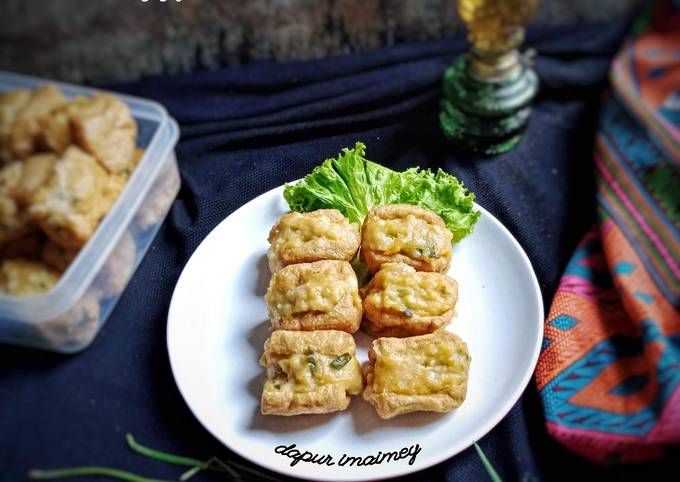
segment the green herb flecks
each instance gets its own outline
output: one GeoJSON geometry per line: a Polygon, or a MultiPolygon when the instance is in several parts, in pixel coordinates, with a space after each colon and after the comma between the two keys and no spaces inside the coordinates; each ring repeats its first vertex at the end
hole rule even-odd
{"type": "Polygon", "coordinates": [[[307,356],[307,363],[313,367],[316,368],[316,366],[317,366],[315,357],[311,354],[307,356]]]}
{"type": "Polygon", "coordinates": [[[335,370],[339,370],[343,368],[351,359],[351,356],[347,353],[345,353],[337,357],[330,362],[330,367],[334,369],[335,370]]]}

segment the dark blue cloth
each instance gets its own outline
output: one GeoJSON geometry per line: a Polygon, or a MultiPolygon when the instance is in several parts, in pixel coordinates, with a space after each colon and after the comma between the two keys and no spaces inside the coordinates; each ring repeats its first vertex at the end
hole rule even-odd
{"type": "MultiPolygon", "coordinates": [[[[176,146],[184,184],[169,216],[102,332],[87,350],[72,357],[0,345],[0,480],[21,481],[30,467],[50,468],[75,465],[108,465],[159,478],[176,479],[181,469],[135,455],[125,447],[124,434],[131,431],[140,441],[162,450],[203,458],[213,455],[228,459],[235,457],[200,426],[183,402],[171,375],[165,343],[166,316],[173,288],[186,261],[204,237],[232,211],[263,192],[306,174],[324,159],[361,139],[368,147],[368,158],[400,170],[408,166],[441,167],[462,179],[477,194],[477,200],[507,226],[527,251],[539,278],[547,307],[570,253],[595,214],[591,154],[598,103],[606,82],[609,63],[625,32],[624,21],[605,26],[534,30],[528,43],[538,50],[537,68],[542,86],[525,138],[517,148],[504,156],[482,158],[461,154],[443,139],[437,123],[442,71],[465,46],[462,38],[428,42],[309,62],[279,64],[268,62],[183,76],[154,78],[112,88],[161,101],[181,124],[181,142],[176,146]]],[[[625,469],[596,467],[566,452],[547,436],[533,383],[507,417],[480,443],[505,481],[568,480],[638,480],[645,473],[654,480],[678,471],[671,461],[625,469]]],[[[477,454],[470,448],[442,464],[412,476],[411,480],[488,480],[477,454]]]]}

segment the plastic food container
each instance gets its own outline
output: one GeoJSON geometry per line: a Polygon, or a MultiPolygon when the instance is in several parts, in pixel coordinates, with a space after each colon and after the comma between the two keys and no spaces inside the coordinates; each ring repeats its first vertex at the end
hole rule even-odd
{"type": "MultiPolygon", "coordinates": [[[[118,98],[127,103],[138,126],[138,146],[147,150],[113,207],[100,223],[93,236],[80,251],[52,290],[42,295],[22,298],[0,294],[0,341],[66,353],[76,352],[88,346],[104,324],[115,306],[137,266],[145,254],[155,236],[180,188],[180,178],[174,151],[178,138],[178,126],[159,103],[114,93],[118,98]]],[[[89,96],[99,90],[9,73],[0,71],[0,92],[21,88],[33,89],[48,82],[56,86],[69,98],[79,95],[89,96]]]]}

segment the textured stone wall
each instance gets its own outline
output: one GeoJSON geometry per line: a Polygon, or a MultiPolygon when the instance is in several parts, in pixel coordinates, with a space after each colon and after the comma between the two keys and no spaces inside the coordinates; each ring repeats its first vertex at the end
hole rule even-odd
{"type": "MultiPolygon", "coordinates": [[[[147,75],[188,71],[194,68],[243,63],[255,59],[305,59],[460,33],[462,26],[455,12],[456,0],[180,0],[21,0],[0,0],[0,68],[78,82],[92,82],[128,80],[147,75]]],[[[535,24],[572,24],[578,22],[605,22],[614,16],[628,13],[639,0],[543,0],[535,24]]]]}

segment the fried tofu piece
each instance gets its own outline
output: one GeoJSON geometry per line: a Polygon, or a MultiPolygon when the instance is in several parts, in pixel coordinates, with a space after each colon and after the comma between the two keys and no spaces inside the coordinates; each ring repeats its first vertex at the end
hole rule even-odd
{"type": "Polygon", "coordinates": [[[31,91],[22,89],[5,92],[6,93],[0,94],[0,164],[9,162],[16,159],[9,147],[9,140],[13,125],[17,115],[28,102],[31,97],[31,91]]]}
{"type": "Polygon", "coordinates": [[[362,308],[356,275],[348,262],[335,260],[324,260],[311,263],[303,263],[286,266],[272,275],[265,298],[267,302],[270,319],[274,330],[340,330],[350,333],[357,331],[361,322],[362,308]]]}
{"type": "Polygon", "coordinates": [[[403,337],[431,333],[449,324],[455,313],[455,307],[458,297],[458,288],[455,280],[442,273],[418,272],[411,266],[401,263],[386,263],[362,290],[364,317],[363,330],[374,336],[403,337]]]}
{"type": "Polygon", "coordinates": [[[131,172],[135,158],[137,127],[127,105],[112,95],[104,93],[100,93],[81,103],[69,113],[72,131],[74,140],[81,148],[95,157],[108,172],[119,174],[131,172]]]}
{"type": "MultiPolygon", "coordinates": [[[[74,146],[70,146],[53,166],[53,173],[46,182],[35,191],[29,211],[30,215],[42,228],[50,239],[61,246],[69,248],[78,248],[85,244],[93,234],[99,221],[108,211],[115,197],[111,192],[112,182],[108,174],[93,157],[74,146]]],[[[115,190],[119,187],[115,182],[115,190]]]]}
{"type": "Polygon", "coordinates": [[[398,262],[406,263],[419,271],[446,272],[450,264],[452,249],[451,244],[452,236],[441,217],[431,211],[415,206],[402,204],[374,206],[365,219],[362,228],[362,236],[361,255],[371,272],[376,273],[382,264],[398,262]]]}
{"type": "Polygon", "coordinates": [[[87,105],[89,99],[79,96],[69,101],[65,104],[53,110],[50,115],[40,119],[41,133],[40,132],[41,145],[47,150],[60,154],[64,152],[67,147],[75,142],[72,130],[71,121],[71,116],[81,108],[87,105]]]}
{"type": "Polygon", "coordinates": [[[26,210],[22,209],[18,202],[14,197],[14,191],[20,183],[22,177],[23,165],[19,160],[0,168],[0,246],[7,242],[21,237],[36,229],[30,218],[26,210]]]}
{"type": "Polygon", "coordinates": [[[363,393],[363,398],[372,404],[381,418],[386,419],[402,414],[418,411],[447,412],[459,407],[466,397],[470,357],[465,343],[457,336],[444,330],[440,330],[434,333],[406,338],[376,338],[369,352],[369,361],[366,367],[366,387],[363,393]]]}
{"type": "Polygon", "coordinates": [[[52,175],[54,171],[54,167],[58,160],[57,154],[49,153],[41,153],[30,156],[22,162],[22,170],[21,175],[16,185],[12,191],[13,196],[21,205],[27,205],[31,203],[36,193],[48,180],[52,175]]]}
{"type": "Polygon", "coordinates": [[[267,369],[267,379],[264,385],[261,400],[261,412],[265,415],[280,415],[317,414],[345,410],[351,401],[349,395],[356,395],[362,392],[364,384],[361,367],[356,357],[356,345],[352,336],[344,332],[332,330],[324,330],[307,332],[278,330],[273,332],[264,345],[264,353],[259,363],[267,369]]]}
{"type": "Polygon", "coordinates": [[[268,255],[270,270],[274,272],[287,265],[329,259],[352,261],[356,255],[360,244],[359,226],[353,224],[339,211],[335,209],[321,209],[307,213],[291,212],[284,215],[272,228],[269,234],[268,240],[271,245],[268,255]]]}
{"type": "Polygon", "coordinates": [[[0,292],[11,295],[18,296],[29,296],[41,294],[46,292],[56,285],[60,277],[59,273],[51,269],[42,263],[21,259],[6,259],[0,265],[0,292]]]}
{"type": "Polygon", "coordinates": [[[29,100],[19,111],[16,115],[9,136],[8,143],[10,152],[15,158],[23,159],[31,155],[37,150],[41,133],[41,121],[54,110],[66,103],[66,99],[60,91],[53,86],[48,84],[40,87],[33,92],[29,100]]]}

